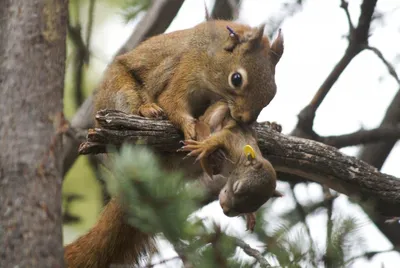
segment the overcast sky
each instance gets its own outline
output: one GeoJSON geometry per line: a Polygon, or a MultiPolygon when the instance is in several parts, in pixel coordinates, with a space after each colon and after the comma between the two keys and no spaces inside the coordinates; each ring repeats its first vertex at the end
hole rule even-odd
{"type": "MultiPolygon", "coordinates": [[[[289,133],[294,127],[297,121],[297,115],[302,108],[309,103],[318,88],[343,54],[347,44],[345,37],[348,31],[348,24],[343,10],[339,8],[340,1],[307,0],[302,11],[285,21],[282,27],[285,40],[285,52],[277,67],[276,78],[278,89],[276,96],[269,106],[262,111],[258,121],[278,121],[283,127],[283,133],[289,133]]],[[[331,135],[349,133],[360,129],[378,127],[388,105],[399,88],[395,80],[389,76],[386,68],[378,58],[369,51],[365,51],[352,61],[319,108],[313,129],[321,135],[331,135]]],[[[93,38],[94,50],[103,55],[107,62],[113,55],[129,36],[136,21],[126,25],[119,16],[115,16],[100,29],[95,29],[93,38]]],[[[390,12],[383,23],[374,23],[369,44],[380,49],[391,63],[399,51],[400,37],[399,30],[400,24],[397,19],[400,14],[397,10],[390,12]]],[[[239,21],[253,26],[257,26],[279,11],[281,1],[251,0],[243,0],[239,21]]],[[[362,225],[361,232],[365,232],[369,250],[384,250],[390,248],[390,244],[379,233],[363,214],[359,208],[348,203],[344,196],[336,200],[335,205],[348,215],[359,214],[362,225]]],[[[168,30],[170,31],[192,27],[204,20],[204,8],[202,0],[186,0],[178,15],[168,30]]],[[[252,241],[250,236],[245,232],[244,222],[240,219],[224,217],[218,204],[215,203],[201,210],[200,214],[210,216],[221,223],[230,233],[246,237],[246,241],[252,241]]],[[[357,261],[352,267],[380,267],[382,261],[386,267],[397,267],[400,262],[400,257],[393,252],[376,256],[372,262],[357,261]]],[[[295,191],[302,204],[319,200],[323,197],[319,186],[312,184],[308,187],[297,187],[295,191]]],[[[312,235],[324,246],[326,216],[320,215],[309,219],[312,235]]],[[[399,161],[400,151],[397,145],[383,167],[383,172],[400,177],[399,161]]],[[[385,12],[390,11],[400,6],[400,2],[393,0],[378,0],[378,11],[385,12]]],[[[288,197],[274,203],[275,212],[280,213],[293,204],[288,197]]],[[[360,1],[352,0],[349,6],[354,25],[358,20],[360,1]]],[[[346,148],[343,152],[354,156],[357,148],[346,148]]],[[[207,0],[207,4],[211,9],[213,1],[207,0]]],[[[105,62],[99,65],[101,69],[105,69],[105,62]]],[[[277,189],[284,190],[284,185],[279,185],[277,189]]],[[[170,251],[165,251],[166,256],[170,256],[170,251]]]]}

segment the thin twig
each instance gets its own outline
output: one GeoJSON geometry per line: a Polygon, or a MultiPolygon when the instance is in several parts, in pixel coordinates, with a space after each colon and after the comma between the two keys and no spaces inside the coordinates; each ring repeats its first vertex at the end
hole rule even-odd
{"type": "Polygon", "coordinates": [[[219,267],[224,268],[228,267],[228,264],[226,259],[223,255],[222,251],[221,250],[221,242],[222,232],[220,226],[214,223],[214,232],[212,236],[210,237],[209,241],[212,245],[214,253],[214,257],[215,261],[218,266],[219,267]]]}
{"type": "Polygon", "coordinates": [[[362,254],[351,258],[345,262],[344,266],[350,265],[349,264],[357,259],[362,258],[366,258],[370,259],[374,256],[378,254],[393,252],[391,251],[399,252],[396,249],[392,248],[391,249],[380,251],[374,251],[366,252],[362,254]]]}
{"type": "Polygon", "coordinates": [[[327,211],[327,224],[326,245],[326,255],[324,259],[326,267],[333,267],[332,265],[333,251],[335,250],[332,246],[332,242],[333,222],[332,214],[333,212],[333,205],[334,199],[333,199],[331,194],[329,188],[324,185],[323,186],[323,191],[324,193],[327,211]]]}
{"type": "MultiPolygon", "coordinates": [[[[352,60],[356,56],[363,50],[368,43],[369,31],[373,13],[374,12],[377,0],[364,0],[361,5],[361,12],[357,27],[350,31],[349,36],[349,43],[345,53],[325,80],[316,93],[309,104],[300,112],[298,117],[299,119],[295,129],[292,131],[292,135],[300,137],[313,138],[316,136],[313,130],[313,123],[317,110],[327,95],[342,73],[352,60]]],[[[343,8],[347,16],[348,11],[345,3],[343,8]]]]}
{"type": "Polygon", "coordinates": [[[188,259],[185,253],[185,245],[181,242],[176,242],[178,243],[173,243],[173,246],[175,251],[178,255],[182,262],[183,262],[184,268],[191,268],[195,267],[193,265],[188,259]]]}
{"type": "Polygon", "coordinates": [[[75,99],[78,106],[82,104],[83,100],[83,92],[82,88],[83,80],[83,69],[84,63],[88,61],[89,55],[83,40],[81,32],[81,27],[78,22],[74,27],[69,22],[67,26],[69,35],[75,47],[74,64],[74,85],[75,99]]]}
{"type": "Polygon", "coordinates": [[[165,259],[153,264],[149,264],[145,266],[142,266],[142,268],[150,268],[155,266],[158,265],[164,264],[168,262],[180,259],[180,257],[179,256],[175,256],[168,259],[165,259]]]}
{"type": "Polygon", "coordinates": [[[262,255],[261,252],[253,248],[242,240],[237,238],[234,240],[236,241],[236,245],[239,247],[248,255],[255,258],[259,263],[261,268],[270,268],[272,267],[268,262],[262,255]]]}
{"type": "Polygon", "coordinates": [[[348,8],[348,2],[344,0],[341,0],[341,4],[340,7],[345,11],[346,17],[348,21],[349,27],[349,31],[350,33],[354,31],[354,26],[352,22],[350,14],[348,8]]]}
{"type": "Polygon", "coordinates": [[[400,80],[395,69],[390,62],[387,61],[380,50],[375,47],[370,46],[366,46],[365,49],[370,50],[375,53],[380,60],[384,63],[388,70],[390,75],[394,78],[399,85],[400,85],[400,80]]]}

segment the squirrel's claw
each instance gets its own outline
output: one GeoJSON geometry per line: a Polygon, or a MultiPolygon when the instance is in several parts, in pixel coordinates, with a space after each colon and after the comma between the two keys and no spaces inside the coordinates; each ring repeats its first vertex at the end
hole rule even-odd
{"type": "Polygon", "coordinates": [[[273,130],[278,132],[281,133],[282,131],[282,126],[276,122],[264,121],[266,122],[261,123],[267,126],[273,130]]]}
{"type": "Polygon", "coordinates": [[[154,103],[147,103],[145,104],[140,106],[138,111],[139,115],[140,115],[147,118],[157,118],[164,117],[165,115],[163,109],[156,104],[154,103]]]}
{"type": "Polygon", "coordinates": [[[204,158],[208,155],[210,150],[204,142],[201,142],[193,140],[187,140],[182,143],[185,145],[176,151],[181,152],[189,152],[184,159],[187,157],[192,156],[197,156],[195,163],[200,160],[204,158]]]}

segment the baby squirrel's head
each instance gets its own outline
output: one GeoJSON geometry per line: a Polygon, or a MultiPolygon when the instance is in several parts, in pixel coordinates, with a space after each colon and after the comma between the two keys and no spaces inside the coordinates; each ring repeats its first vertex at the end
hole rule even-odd
{"type": "Polygon", "coordinates": [[[228,177],[228,181],[224,187],[220,192],[219,197],[220,204],[225,215],[232,217],[237,216],[243,213],[251,213],[256,211],[273,196],[281,196],[276,190],[276,174],[270,162],[261,156],[255,154],[254,150],[250,145],[246,145],[243,150],[243,157],[232,172],[228,177]]]}
{"type": "MultiPolygon", "coordinates": [[[[255,122],[261,110],[269,104],[276,94],[275,72],[275,68],[283,53],[283,37],[280,30],[278,35],[271,45],[267,37],[263,35],[265,24],[257,28],[252,28],[248,26],[232,22],[224,21],[211,21],[214,25],[215,31],[218,35],[210,45],[208,67],[206,71],[210,84],[210,89],[221,96],[228,102],[231,115],[238,122],[249,124],[255,122]]],[[[210,32],[213,29],[210,25],[210,32]]]]}

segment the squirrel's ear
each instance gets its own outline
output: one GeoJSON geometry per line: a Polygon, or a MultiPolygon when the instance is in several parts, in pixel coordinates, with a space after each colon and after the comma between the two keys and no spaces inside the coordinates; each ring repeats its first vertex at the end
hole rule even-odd
{"type": "Polygon", "coordinates": [[[278,35],[273,42],[271,46],[270,53],[273,65],[275,66],[279,61],[284,51],[284,40],[283,35],[281,29],[279,29],[278,34],[278,35]]]}
{"type": "Polygon", "coordinates": [[[244,43],[245,50],[250,51],[256,50],[262,46],[263,42],[262,42],[264,35],[265,24],[261,24],[258,28],[253,29],[250,37],[248,38],[247,43],[248,44],[244,43]]]}
{"type": "Polygon", "coordinates": [[[252,36],[252,41],[258,44],[260,44],[264,35],[265,24],[261,24],[257,29],[255,32],[255,34],[253,38],[252,36]]]}
{"type": "Polygon", "coordinates": [[[243,150],[248,160],[250,161],[254,159],[255,159],[255,152],[253,148],[249,145],[245,145],[243,148],[243,150]]]}

